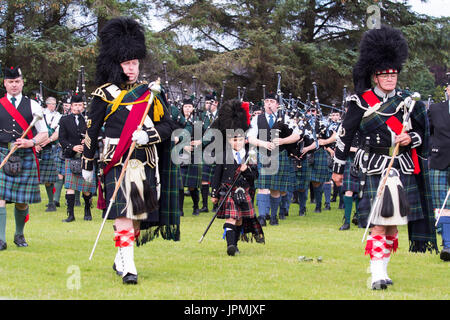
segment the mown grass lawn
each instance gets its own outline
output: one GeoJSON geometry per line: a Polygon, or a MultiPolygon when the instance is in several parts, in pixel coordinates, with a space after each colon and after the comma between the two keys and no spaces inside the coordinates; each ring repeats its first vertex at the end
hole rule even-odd
{"type": "MultiPolygon", "coordinates": [[[[93,222],[83,221],[83,207],[76,207],[76,221],[72,223],[61,223],[66,216],[65,205],[52,213],[45,213],[46,195],[43,187],[41,193],[43,200],[40,204],[32,205],[30,221],[26,225],[25,236],[30,246],[26,248],[18,248],[12,243],[15,225],[12,205],[8,205],[7,222],[7,250],[0,252],[0,297],[8,299],[82,299],[213,300],[330,300],[357,300],[361,299],[392,300],[412,299],[427,300],[448,300],[450,296],[449,264],[442,262],[436,254],[417,254],[409,253],[406,227],[400,227],[399,251],[391,258],[389,273],[395,285],[384,291],[372,291],[367,286],[370,276],[368,272],[369,258],[364,255],[364,245],[361,241],[363,230],[354,226],[348,231],[337,231],[342,222],[343,211],[337,209],[337,203],[332,203],[332,210],[313,214],[313,207],[308,201],[308,211],[305,217],[298,217],[298,205],[292,204],[289,216],[277,226],[268,226],[264,228],[266,244],[239,243],[241,254],[234,257],[227,256],[222,235],[223,220],[216,220],[201,244],[197,243],[214,213],[204,213],[197,217],[192,216],[190,197],[185,200],[185,216],[181,218],[181,242],[165,241],[160,238],[135,250],[135,260],[139,275],[139,285],[126,287],[111,268],[116,251],[113,240],[112,222],[108,221],[102,234],[92,261],[88,259],[101,223],[101,212],[93,208],[93,222]],[[298,256],[314,258],[309,262],[299,262],[298,256]],[[319,256],[323,258],[322,262],[316,261],[319,256]]],[[[439,245],[442,239],[438,236],[439,245]]]]}

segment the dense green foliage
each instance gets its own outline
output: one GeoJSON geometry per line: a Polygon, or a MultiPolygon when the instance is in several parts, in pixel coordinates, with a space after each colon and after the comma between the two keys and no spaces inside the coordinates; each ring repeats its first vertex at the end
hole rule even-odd
{"type": "Polygon", "coordinates": [[[181,80],[185,89],[192,90],[192,76],[197,76],[201,93],[213,90],[220,92],[222,81],[226,80],[225,98],[237,97],[237,87],[247,87],[246,98],[255,102],[262,97],[262,84],[266,85],[268,91],[276,91],[276,71],[282,71],[282,91],[305,100],[308,93],[312,93],[312,81],[318,82],[320,100],[325,103],[340,103],[344,84],[352,89],[351,67],[356,60],[359,40],[373,14],[367,9],[375,4],[380,8],[381,22],[400,28],[407,38],[410,48],[410,58],[400,78],[400,85],[420,92],[425,99],[431,94],[435,100],[441,99],[442,91],[436,92],[436,87],[445,83],[445,73],[449,64],[449,51],[450,17],[435,18],[413,12],[407,3],[395,1],[351,0],[233,0],[223,1],[205,0],[191,1],[169,0],[144,1],[102,0],[44,0],[38,1],[4,0],[0,8],[0,57],[4,66],[21,65],[27,81],[25,91],[30,94],[39,87],[39,81],[43,81],[46,89],[45,96],[75,89],[79,67],[85,65],[88,92],[94,88],[94,82],[97,32],[109,18],[121,15],[131,15],[146,25],[149,55],[142,72],[150,79],[164,76],[162,61],[167,61],[168,80],[174,92],[181,80]]]}

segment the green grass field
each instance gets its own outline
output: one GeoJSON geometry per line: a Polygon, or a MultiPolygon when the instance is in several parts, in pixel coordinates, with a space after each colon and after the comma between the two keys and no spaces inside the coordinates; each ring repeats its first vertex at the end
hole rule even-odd
{"type": "MultiPolygon", "coordinates": [[[[93,222],[83,221],[83,207],[76,207],[76,221],[71,223],[60,222],[66,217],[65,206],[52,213],[45,213],[46,195],[42,187],[42,203],[31,206],[30,219],[25,228],[25,236],[29,244],[28,248],[17,248],[13,242],[15,224],[12,205],[7,206],[7,250],[0,252],[0,299],[133,299],[164,300],[284,300],[323,299],[430,300],[450,300],[450,289],[449,264],[441,261],[436,254],[409,254],[406,226],[400,228],[399,250],[392,256],[389,273],[395,284],[386,291],[373,291],[368,288],[369,274],[369,257],[364,255],[363,230],[354,226],[348,231],[337,231],[342,222],[343,211],[337,209],[337,203],[332,203],[332,210],[313,214],[313,206],[308,202],[308,211],[306,217],[298,217],[298,204],[291,204],[290,215],[277,226],[268,226],[264,228],[266,244],[239,242],[241,254],[234,257],[227,256],[222,235],[223,220],[216,220],[201,244],[197,243],[214,213],[204,213],[197,217],[192,216],[190,197],[185,200],[185,216],[181,218],[181,242],[165,241],[159,238],[135,250],[135,260],[139,275],[139,285],[126,287],[112,269],[116,249],[113,240],[112,221],[107,221],[92,261],[88,259],[101,223],[100,210],[93,209],[93,222]],[[307,256],[315,259],[309,262],[299,262],[298,256],[307,256]],[[316,261],[319,256],[323,258],[322,262],[316,261]]],[[[442,239],[438,236],[439,245],[442,239]]]]}

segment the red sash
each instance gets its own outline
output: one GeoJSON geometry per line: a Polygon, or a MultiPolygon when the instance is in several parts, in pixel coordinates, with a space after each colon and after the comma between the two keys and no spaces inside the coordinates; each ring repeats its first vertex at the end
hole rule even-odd
{"type": "MultiPolygon", "coordinates": [[[[11,103],[7,98],[6,94],[4,97],[0,99],[0,104],[4,106],[5,110],[11,115],[16,122],[17,122],[24,132],[26,131],[29,125],[28,123],[18,111],[11,103]]],[[[36,153],[35,147],[32,147],[36,162],[38,175],[38,179],[40,180],[39,162],[36,153]]],[[[28,139],[33,139],[33,135],[32,130],[29,130],[28,134],[27,135],[28,139]]]]}
{"type": "MultiPolygon", "coordinates": [[[[392,131],[398,135],[400,134],[403,128],[403,124],[394,116],[391,116],[385,123],[392,131]]],[[[380,103],[380,101],[377,96],[376,96],[372,90],[367,90],[362,96],[362,97],[367,103],[370,107],[372,107],[379,103],[380,103]]],[[[420,173],[420,167],[418,159],[417,151],[414,147],[411,150],[411,155],[414,165],[414,172],[412,172],[416,175],[420,173]]]]}
{"type": "MultiPolygon", "coordinates": [[[[120,137],[119,142],[117,146],[112,159],[108,164],[103,170],[103,175],[105,176],[123,156],[125,153],[125,151],[129,149],[132,143],[131,137],[133,133],[137,128],[141,121],[148,103],[149,102],[143,102],[138,104],[133,105],[129,114],[126,121],[120,137]]],[[[106,209],[106,202],[103,196],[103,191],[100,182],[98,185],[98,200],[97,209],[106,209]]],[[[147,90],[142,96],[137,99],[137,101],[145,99],[151,92],[147,90]]]]}

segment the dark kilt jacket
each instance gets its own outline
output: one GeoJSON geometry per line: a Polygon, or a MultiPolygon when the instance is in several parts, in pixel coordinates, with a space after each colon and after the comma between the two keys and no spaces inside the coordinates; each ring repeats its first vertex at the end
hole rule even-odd
{"type": "MultiPolygon", "coordinates": [[[[348,110],[342,124],[342,128],[339,133],[335,153],[333,171],[342,174],[345,167],[354,136],[359,131],[361,144],[361,148],[364,148],[364,142],[369,136],[369,157],[362,199],[359,203],[358,211],[361,219],[368,219],[372,203],[375,197],[382,171],[386,168],[390,158],[388,150],[392,150],[393,132],[388,127],[388,123],[395,122],[403,122],[404,109],[400,105],[411,93],[401,90],[395,90],[392,95],[388,95],[377,111],[370,114],[364,114],[370,107],[361,95],[353,95],[347,99],[348,110]]],[[[408,216],[408,230],[410,246],[410,251],[415,252],[435,251],[437,247],[431,198],[431,192],[428,165],[429,127],[425,105],[421,102],[417,102],[411,115],[411,128],[408,132],[412,140],[411,144],[405,147],[401,147],[393,166],[400,172],[402,182],[410,207],[410,212],[408,216]],[[416,168],[412,160],[412,155],[415,151],[418,155],[416,168]],[[420,173],[413,174],[414,168],[418,169],[417,165],[420,169],[420,173]]],[[[355,158],[360,167],[364,165],[361,154],[363,150],[358,151],[355,158]]],[[[376,90],[372,89],[370,93],[377,94],[376,90]]],[[[378,96],[379,101],[383,101],[382,97],[378,96]]]]}
{"type": "MultiPolygon", "coordinates": [[[[178,168],[170,161],[171,139],[172,131],[179,127],[171,120],[164,92],[162,91],[155,99],[150,108],[148,116],[154,122],[154,127],[147,127],[144,123],[143,130],[149,134],[148,145],[138,146],[131,155],[131,159],[137,159],[145,164],[145,170],[150,187],[156,189],[155,179],[156,157],[152,151],[152,145],[156,145],[161,190],[158,209],[148,214],[148,219],[140,221],[141,234],[137,240],[138,245],[145,243],[160,235],[165,239],[178,241],[180,237],[180,222],[178,206],[178,168]],[[157,115],[158,111],[155,107],[155,100],[162,108],[164,114],[157,115]]],[[[94,156],[97,149],[97,143],[100,132],[104,128],[105,143],[104,150],[99,162],[101,173],[112,158],[123,130],[133,102],[139,101],[148,89],[148,84],[144,82],[118,87],[109,83],[98,88],[92,93],[93,97],[88,114],[88,118],[85,145],[83,153],[83,170],[93,170],[94,156]],[[123,89],[127,91],[116,111],[112,110],[112,103],[123,89]]],[[[106,205],[110,204],[108,197],[113,193],[109,190],[114,188],[116,183],[111,183],[121,170],[121,165],[129,154],[127,149],[120,160],[107,174],[102,177],[104,184],[106,205]]],[[[126,216],[125,208],[125,201],[122,196],[118,196],[108,217],[110,219],[126,216]]]]}

